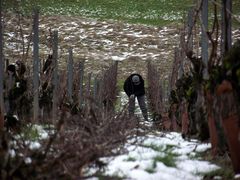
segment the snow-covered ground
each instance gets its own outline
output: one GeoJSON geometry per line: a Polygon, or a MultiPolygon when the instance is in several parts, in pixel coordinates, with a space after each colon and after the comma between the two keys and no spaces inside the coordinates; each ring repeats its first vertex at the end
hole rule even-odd
{"type": "MultiPolygon", "coordinates": [[[[198,153],[202,153],[211,148],[211,144],[207,143],[202,143],[194,139],[188,140],[183,139],[180,133],[174,132],[165,133],[157,131],[159,132],[152,132],[146,136],[138,138],[143,138],[138,142],[142,143],[133,145],[129,142],[125,145],[128,150],[128,153],[115,157],[109,158],[103,158],[102,160],[108,163],[104,174],[107,176],[116,176],[124,179],[139,180],[195,180],[202,179],[203,174],[219,169],[220,167],[207,161],[201,160],[198,155],[198,153]]],[[[120,93],[122,106],[127,103],[127,97],[123,92],[120,93]]],[[[138,105],[136,102],[136,115],[142,118],[140,110],[138,105]]],[[[151,122],[148,122],[148,125],[151,125],[151,122]]]]}
{"type": "MultiPolygon", "coordinates": [[[[150,131],[152,132],[145,136],[138,136],[139,140],[137,144],[130,141],[125,144],[127,150],[127,153],[115,157],[105,158],[101,158],[102,161],[108,164],[104,169],[103,175],[110,177],[117,177],[122,179],[133,180],[200,180],[204,174],[221,168],[216,165],[201,159],[198,153],[202,153],[210,149],[211,145],[208,143],[202,143],[194,139],[188,140],[183,139],[180,133],[174,132],[163,132],[155,131],[157,132],[150,131]]],[[[40,140],[48,137],[48,133],[39,126],[33,126],[38,131],[40,140]]],[[[29,142],[31,149],[39,148],[40,144],[36,141],[29,142]]],[[[27,157],[25,160],[27,163],[31,163],[31,159],[27,157]]],[[[141,117],[139,113],[139,107],[137,107],[136,114],[141,117]]],[[[13,149],[10,153],[14,158],[15,154],[13,149]]],[[[96,180],[99,178],[92,178],[88,180],[96,180]]],[[[88,173],[94,172],[94,169],[88,173]]],[[[151,126],[151,122],[147,124],[151,126]]]]}
{"type": "Polygon", "coordinates": [[[212,146],[210,144],[200,143],[196,140],[187,141],[183,139],[179,133],[174,132],[166,133],[160,133],[151,134],[147,135],[142,143],[138,145],[132,145],[126,144],[129,151],[129,153],[112,158],[104,159],[106,161],[110,161],[106,169],[105,175],[112,176],[116,176],[121,177],[125,179],[146,180],[193,180],[202,179],[201,173],[202,174],[216,170],[219,168],[218,166],[206,161],[196,158],[196,154],[200,152],[204,152],[212,146]],[[170,161],[172,161],[172,165],[170,161]]]}
{"type": "MultiPolygon", "coordinates": [[[[104,168],[103,175],[109,177],[131,180],[196,180],[201,179],[205,172],[206,173],[219,169],[220,167],[207,161],[202,160],[198,153],[202,153],[211,148],[210,143],[202,143],[195,139],[187,140],[183,139],[180,133],[174,132],[170,132],[151,131],[147,135],[138,137],[138,143],[129,140],[125,145],[127,153],[118,156],[100,159],[108,165],[104,168]]],[[[38,139],[44,139],[49,137],[48,133],[41,126],[35,125],[31,128],[39,133],[39,138],[35,141],[29,141],[28,143],[31,149],[38,149],[40,146],[38,139]]],[[[122,91],[120,94],[121,101],[121,105],[125,105],[127,102],[127,96],[122,91]]],[[[136,115],[143,119],[138,105],[136,102],[136,115]]],[[[26,157],[25,161],[27,164],[32,162],[30,158],[26,157]]],[[[15,155],[14,150],[10,150],[10,155],[14,157],[15,155]]],[[[87,173],[91,174],[96,170],[92,169],[87,173]]],[[[146,126],[151,126],[151,118],[149,123],[148,121],[146,126]]],[[[88,180],[98,180],[98,178],[92,178],[88,180]]]]}

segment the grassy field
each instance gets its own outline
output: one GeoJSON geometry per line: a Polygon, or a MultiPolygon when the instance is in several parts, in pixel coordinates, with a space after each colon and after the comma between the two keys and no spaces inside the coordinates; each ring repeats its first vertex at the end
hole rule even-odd
{"type": "MultiPolygon", "coordinates": [[[[6,9],[16,10],[20,10],[27,13],[31,12],[33,7],[37,6],[41,8],[41,13],[47,15],[47,14],[56,15],[78,15],[86,17],[98,18],[103,19],[110,19],[119,20],[131,23],[138,23],[152,25],[163,25],[170,24],[182,21],[188,9],[194,5],[192,0],[37,0],[23,0],[19,1],[15,0],[5,0],[4,5],[6,9]]],[[[233,4],[234,14],[240,15],[240,0],[233,0],[233,4]]]]}

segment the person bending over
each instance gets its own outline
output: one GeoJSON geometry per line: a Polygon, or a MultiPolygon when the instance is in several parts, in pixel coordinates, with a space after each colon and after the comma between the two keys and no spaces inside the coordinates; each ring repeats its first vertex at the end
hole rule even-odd
{"type": "Polygon", "coordinates": [[[144,81],[141,75],[135,73],[133,74],[132,74],[125,80],[124,85],[124,90],[127,95],[128,95],[129,99],[129,116],[134,115],[135,105],[135,98],[137,98],[138,102],[139,105],[142,112],[142,114],[145,120],[148,120],[148,116],[146,104],[145,99],[145,92],[144,81]]]}

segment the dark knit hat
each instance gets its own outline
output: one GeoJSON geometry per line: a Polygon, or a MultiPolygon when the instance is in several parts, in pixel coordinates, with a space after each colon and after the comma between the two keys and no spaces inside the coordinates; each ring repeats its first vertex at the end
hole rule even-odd
{"type": "Polygon", "coordinates": [[[140,79],[138,75],[133,75],[132,78],[132,82],[137,85],[140,84],[140,79]]]}

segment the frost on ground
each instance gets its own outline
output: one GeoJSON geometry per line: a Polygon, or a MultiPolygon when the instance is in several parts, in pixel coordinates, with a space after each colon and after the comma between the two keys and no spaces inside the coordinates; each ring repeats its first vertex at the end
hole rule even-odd
{"type": "Polygon", "coordinates": [[[116,176],[121,177],[125,179],[148,180],[179,180],[193,180],[202,179],[201,174],[213,171],[219,169],[219,167],[206,161],[196,158],[196,156],[199,152],[203,152],[210,148],[210,144],[200,143],[196,140],[187,141],[183,139],[179,133],[171,132],[166,134],[162,133],[151,134],[145,137],[142,143],[138,145],[131,145],[127,144],[129,153],[110,159],[104,159],[109,162],[109,163],[106,169],[105,174],[109,176],[116,176]]]}
{"type": "MultiPolygon", "coordinates": [[[[152,131],[145,136],[139,136],[139,143],[135,144],[130,141],[125,144],[128,153],[116,157],[106,158],[102,158],[101,160],[107,163],[107,167],[105,168],[104,175],[114,177],[131,180],[195,180],[202,179],[203,174],[219,169],[220,167],[207,161],[201,160],[199,157],[199,153],[203,153],[211,148],[211,143],[200,143],[197,139],[185,140],[183,139],[180,133],[174,132],[168,132],[168,133],[152,131]]],[[[120,92],[121,104],[123,106],[127,104],[127,97],[124,92],[120,92]]],[[[140,109],[136,102],[136,109],[135,114],[141,119],[143,119],[140,109]]],[[[149,122],[142,122],[147,126],[152,126],[151,118],[149,122]]]]}

